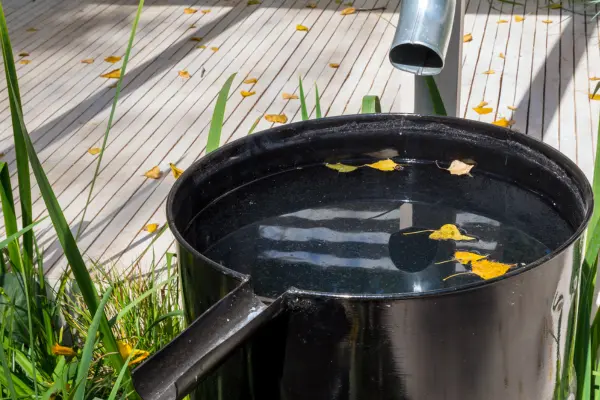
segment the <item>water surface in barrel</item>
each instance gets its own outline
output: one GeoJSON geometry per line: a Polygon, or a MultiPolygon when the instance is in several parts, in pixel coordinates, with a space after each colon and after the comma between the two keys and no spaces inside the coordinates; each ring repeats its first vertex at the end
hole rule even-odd
{"type": "MultiPolygon", "coordinates": [[[[398,170],[386,171],[363,167],[342,172],[318,164],[270,175],[235,189],[213,202],[194,218],[185,234],[187,240],[206,256],[232,269],[251,275],[258,295],[274,297],[291,287],[325,292],[375,294],[424,292],[497,277],[539,259],[561,245],[574,231],[543,196],[473,168],[470,175],[456,176],[434,164],[408,163],[398,170]]],[[[364,165],[356,160],[345,164],[364,165]]]]}

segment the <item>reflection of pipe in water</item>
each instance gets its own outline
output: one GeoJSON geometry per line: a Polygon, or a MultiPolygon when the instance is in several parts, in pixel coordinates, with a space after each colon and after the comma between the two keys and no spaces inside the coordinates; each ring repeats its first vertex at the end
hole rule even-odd
{"type": "Polygon", "coordinates": [[[403,0],[401,5],[399,21],[389,55],[391,63],[398,69],[418,75],[436,75],[440,73],[443,67],[450,40],[456,4],[456,0],[403,0]]]}

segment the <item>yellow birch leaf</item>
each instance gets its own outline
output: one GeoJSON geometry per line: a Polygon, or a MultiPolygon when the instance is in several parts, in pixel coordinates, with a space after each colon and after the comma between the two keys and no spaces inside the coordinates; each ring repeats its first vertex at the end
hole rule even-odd
{"type": "Polygon", "coordinates": [[[201,10],[202,15],[203,14],[207,14],[211,12],[211,10],[209,9],[203,9],[205,10],[201,10]]]}
{"type": "Polygon", "coordinates": [[[19,65],[20,64],[26,65],[31,63],[31,60],[25,59],[23,59],[19,61],[19,65]]]}
{"type": "Polygon", "coordinates": [[[299,99],[299,98],[296,94],[285,93],[286,92],[282,93],[282,98],[285,100],[290,100],[299,99]]]}
{"type": "Polygon", "coordinates": [[[259,5],[262,3],[258,0],[248,0],[247,4],[248,6],[255,5],[259,5]]]}
{"type": "Polygon", "coordinates": [[[203,37],[192,37],[191,36],[190,41],[198,42],[201,42],[203,39],[203,37]]]}
{"type": "Polygon", "coordinates": [[[554,22],[551,20],[543,20],[542,22],[545,24],[550,24],[554,22]]]}
{"type": "Polygon", "coordinates": [[[309,3],[306,5],[306,9],[307,8],[313,9],[317,7],[317,4],[315,3],[309,3]]]}
{"type": "Polygon", "coordinates": [[[481,102],[475,107],[480,108],[484,107],[489,104],[487,103],[489,102],[484,101],[481,102]]]}
{"type": "Polygon", "coordinates": [[[18,54],[20,58],[21,57],[28,57],[30,54],[27,52],[22,52],[18,54]]]}
{"type": "Polygon", "coordinates": [[[197,47],[197,48],[201,49],[205,49],[208,47],[205,45],[200,45],[198,46],[197,47]]]}
{"type": "Polygon", "coordinates": [[[517,264],[507,264],[485,259],[471,261],[472,273],[477,275],[486,280],[498,277],[504,275],[510,268],[515,266],[517,264]]]}
{"type": "Polygon", "coordinates": [[[193,14],[197,12],[197,10],[192,8],[185,8],[184,10],[184,14],[193,14]]]}
{"type": "Polygon", "coordinates": [[[150,232],[148,233],[153,233],[158,229],[159,225],[156,223],[151,223],[147,225],[142,229],[145,231],[150,232]]]}
{"type": "Polygon", "coordinates": [[[26,29],[26,32],[37,32],[38,30],[38,29],[34,27],[29,27],[31,28],[26,29]]]}
{"type": "Polygon", "coordinates": [[[525,20],[525,17],[517,15],[515,17],[515,22],[521,22],[525,20]]]}
{"type": "Polygon", "coordinates": [[[516,122],[513,120],[508,120],[504,117],[500,119],[493,122],[491,123],[497,126],[504,127],[506,128],[511,126],[516,122]]]}
{"type": "Polygon", "coordinates": [[[356,13],[356,9],[353,7],[348,7],[341,11],[340,14],[345,16],[346,15],[350,15],[356,13]]]}
{"type": "Polygon", "coordinates": [[[85,59],[81,60],[81,63],[87,64],[91,64],[94,63],[94,59],[92,58],[87,58],[89,59],[85,59]]]}
{"type": "Polygon", "coordinates": [[[93,147],[93,148],[88,149],[88,153],[92,155],[96,155],[96,154],[100,153],[101,149],[97,147],[93,147]]]}
{"type": "Polygon", "coordinates": [[[394,171],[403,169],[403,167],[399,164],[390,159],[384,159],[386,160],[381,160],[374,163],[364,165],[364,166],[376,169],[382,171],[394,171]]]}
{"type": "Polygon", "coordinates": [[[191,76],[187,70],[182,70],[178,72],[178,73],[181,78],[188,80],[191,76]]]}
{"type": "Polygon", "coordinates": [[[450,172],[451,175],[469,175],[471,170],[475,165],[473,164],[468,164],[462,161],[458,160],[453,160],[450,165],[446,170],[450,172]]]}
{"type": "Polygon", "coordinates": [[[109,63],[113,63],[113,64],[121,60],[121,57],[119,56],[110,56],[106,58],[103,60],[109,63]]]}
{"type": "Polygon", "coordinates": [[[471,33],[470,33],[463,35],[463,42],[466,43],[471,42],[473,39],[473,37],[471,33]]]}
{"type": "Polygon", "coordinates": [[[244,98],[247,97],[255,95],[257,93],[254,91],[248,91],[242,90],[240,93],[244,98]]]}
{"type": "Polygon", "coordinates": [[[488,75],[495,74],[495,71],[493,70],[488,70],[486,71],[485,71],[482,73],[488,75]]]}
{"type": "Polygon", "coordinates": [[[257,79],[255,78],[248,78],[243,81],[244,84],[253,84],[257,83],[257,79]]]}
{"type": "Polygon", "coordinates": [[[299,31],[308,31],[309,29],[309,28],[303,25],[298,24],[297,26],[296,24],[296,30],[299,31]]]}
{"type": "Polygon", "coordinates": [[[336,69],[339,68],[340,64],[338,63],[329,63],[329,67],[336,69]]]}
{"type": "Polygon", "coordinates": [[[501,59],[505,59],[505,57],[504,53],[500,52],[499,55],[499,56],[501,59]]]}
{"type": "Polygon", "coordinates": [[[213,52],[217,52],[219,49],[219,47],[212,47],[210,48],[213,52]]]}
{"type": "Polygon", "coordinates": [[[465,241],[469,241],[476,240],[476,238],[461,234],[459,230],[456,225],[450,224],[445,224],[439,229],[432,232],[429,236],[430,239],[435,240],[444,240],[465,241]]]}
{"type": "Polygon", "coordinates": [[[117,342],[120,354],[123,359],[127,359],[131,354],[132,360],[127,365],[133,365],[140,362],[150,356],[149,352],[143,350],[135,349],[135,350],[128,344],[121,341],[117,342]]]}
{"type": "Polygon", "coordinates": [[[121,71],[120,69],[116,69],[104,74],[100,75],[100,77],[104,78],[113,79],[119,79],[121,75],[121,71]]]}
{"type": "Polygon", "coordinates": [[[474,261],[478,261],[487,258],[487,255],[481,255],[476,253],[464,251],[456,251],[454,254],[455,261],[456,260],[462,264],[468,264],[474,261]]]}
{"type": "Polygon", "coordinates": [[[266,116],[265,114],[265,118],[268,122],[277,123],[286,123],[287,121],[288,120],[286,115],[284,114],[278,114],[280,115],[272,114],[267,114],[266,116]]]}
{"type": "Polygon", "coordinates": [[[494,109],[490,107],[476,106],[478,107],[474,107],[473,110],[480,115],[483,115],[491,113],[493,110],[494,109]]]}
{"type": "Polygon", "coordinates": [[[332,164],[326,163],[325,166],[331,169],[335,170],[339,172],[345,173],[354,171],[360,167],[354,166],[352,166],[339,163],[332,164]]]}
{"type": "Polygon", "coordinates": [[[508,23],[509,21],[505,19],[501,19],[497,21],[497,24],[501,24],[508,23]]]}
{"type": "Polygon", "coordinates": [[[63,346],[57,343],[56,343],[51,347],[51,351],[53,355],[58,355],[63,356],[72,357],[76,355],[76,352],[70,347],[63,346]]]}
{"type": "Polygon", "coordinates": [[[184,171],[176,166],[175,164],[171,163],[169,163],[172,173],[175,179],[178,179],[184,171]]]}
{"type": "Polygon", "coordinates": [[[589,99],[592,100],[600,100],[600,93],[596,93],[598,94],[589,94],[589,99]]]}
{"type": "Polygon", "coordinates": [[[517,109],[517,107],[513,106],[507,106],[508,109],[512,111],[516,111],[517,109]]]}
{"type": "Polygon", "coordinates": [[[153,168],[144,173],[144,176],[151,179],[158,179],[162,176],[162,172],[161,172],[159,167],[158,166],[154,166],[153,168]]]}
{"type": "Polygon", "coordinates": [[[600,77],[599,77],[593,76],[595,77],[590,77],[589,80],[592,81],[599,81],[600,79],[600,77]]]}

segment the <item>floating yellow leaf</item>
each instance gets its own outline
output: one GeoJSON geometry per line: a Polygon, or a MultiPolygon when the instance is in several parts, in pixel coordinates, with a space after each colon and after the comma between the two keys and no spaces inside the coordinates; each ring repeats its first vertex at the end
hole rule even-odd
{"type": "Polygon", "coordinates": [[[484,107],[489,104],[487,103],[489,102],[484,101],[481,102],[475,107],[479,108],[484,107]]]}
{"type": "Polygon", "coordinates": [[[515,22],[521,22],[525,20],[525,17],[517,15],[515,17],[515,22]]]}
{"type": "Polygon", "coordinates": [[[197,12],[198,10],[191,8],[185,8],[184,10],[184,14],[193,14],[197,12]]]}
{"type": "Polygon", "coordinates": [[[201,10],[202,15],[203,14],[207,14],[211,12],[211,10],[209,9],[203,9],[205,10],[201,10]]]}
{"type": "Polygon", "coordinates": [[[100,153],[101,149],[97,147],[93,147],[93,148],[88,149],[88,153],[92,155],[96,155],[96,154],[100,153]]]}
{"type": "Polygon", "coordinates": [[[145,231],[150,232],[148,233],[153,233],[158,229],[159,225],[156,223],[151,223],[147,225],[142,229],[145,231]]]}
{"type": "Polygon", "coordinates": [[[356,9],[353,7],[348,7],[341,11],[340,15],[348,15],[356,13],[356,9]]]}
{"type": "Polygon", "coordinates": [[[99,76],[103,78],[115,79],[119,79],[121,75],[121,70],[119,69],[115,69],[105,74],[99,76]]]}
{"type": "Polygon", "coordinates": [[[488,70],[486,71],[485,71],[482,73],[488,75],[495,74],[495,71],[493,70],[488,70]]]}
{"type": "Polygon", "coordinates": [[[592,100],[600,100],[600,93],[596,93],[598,94],[589,94],[589,99],[592,100]]]}
{"type": "Polygon", "coordinates": [[[184,79],[189,79],[191,76],[187,70],[182,70],[178,72],[179,76],[184,79]]]}
{"type": "Polygon", "coordinates": [[[432,232],[429,236],[430,239],[435,240],[444,240],[465,241],[469,241],[476,240],[476,238],[468,236],[461,234],[459,230],[456,225],[450,224],[445,224],[439,229],[432,232]]]}
{"type": "Polygon", "coordinates": [[[27,29],[26,28],[26,32],[37,32],[38,30],[37,28],[31,27],[27,29]]]}
{"type": "Polygon", "coordinates": [[[505,57],[504,53],[500,52],[499,55],[499,56],[501,59],[505,59],[505,57]]]}
{"type": "Polygon", "coordinates": [[[501,19],[497,21],[497,24],[501,24],[508,23],[509,21],[505,19],[501,19]]]}
{"type": "Polygon", "coordinates": [[[448,168],[442,168],[449,171],[451,175],[469,175],[471,170],[475,165],[473,164],[468,164],[462,161],[458,160],[453,160],[448,168]]]}
{"type": "Polygon", "coordinates": [[[456,260],[462,264],[468,264],[474,261],[478,261],[487,258],[487,256],[485,255],[481,255],[476,253],[464,251],[456,251],[454,254],[455,261],[456,260]]]}
{"type": "Polygon", "coordinates": [[[288,100],[299,99],[298,95],[287,93],[283,92],[285,93],[282,93],[282,97],[284,100],[288,100]]]}
{"type": "Polygon", "coordinates": [[[354,166],[352,166],[339,163],[332,164],[326,163],[325,166],[331,169],[335,170],[339,172],[345,173],[354,171],[360,167],[354,166]]]}
{"type": "Polygon", "coordinates": [[[171,163],[169,163],[172,173],[175,179],[179,178],[184,171],[176,166],[175,164],[171,163]]]}
{"type": "Polygon", "coordinates": [[[117,343],[121,357],[125,360],[131,355],[132,358],[128,365],[133,365],[140,362],[145,359],[150,355],[149,352],[141,350],[135,349],[135,350],[128,344],[119,340],[117,343]]]}
{"type": "Polygon", "coordinates": [[[63,356],[72,357],[76,355],[76,352],[70,347],[63,346],[57,343],[56,343],[52,346],[51,351],[53,355],[58,355],[63,356]]]}
{"type": "Polygon", "coordinates": [[[20,64],[26,65],[31,63],[31,60],[25,59],[23,59],[19,61],[19,65],[20,64]]]}
{"type": "Polygon", "coordinates": [[[244,84],[253,84],[257,83],[257,79],[255,78],[248,78],[243,81],[244,84]]]}
{"type": "Polygon", "coordinates": [[[561,3],[551,3],[549,6],[550,9],[561,9],[562,7],[561,3]]]}
{"type": "Polygon", "coordinates": [[[497,126],[504,127],[506,128],[511,126],[516,122],[513,120],[508,120],[504,117],[500,119],[493,122],[491,123],[497,126]]]}
{"type": "Polygon", "coordinates": [[[287,116],[284,114],[278,114],[280,115],[272,114],[267,114],[266,116],[265,114],[265,119],[270,122],[275,123],[286,123],[288,119],[287,120],[287,116]]]}
{"type": "Polygon", "coordinates": [[[153,168],[144,173],[144,176],[151,179],[158,179],[162,176],[162,172],[161,172],[159,167],[158,166],[154,166],[153,168]]]}
{"type": "Polygon", "coordinates": [[[309,28],[303,25],[298,24],[297,26],[296,24],[296,30],[299,31],[308,31],[309,29],[309,28]]]}
{"type": "Polygon", "coordinates": [[[247,97],[255,95],[257,93],[254,91],[248,91],[242,90],[240,93],[244,98],[247,97]]]}
{"type": "Polygon", "coordinates": [[[259,5],[262,3],[258,0],[248,0],[247,4],[248,6],[255,5],[259,5]]]}
{"type": "Polygon", "coordinates": [[[110,56],[106,58],[103,60],[109,63],[113,63],[113,64],[121,60],[121,57],[119,56],[110,56]]]}
{"type": "Polygon", "coordinates": [[[478,260],[471,260],[472,272],[475,274],[486,280],[498,277],[504,275],[510,268],[515,266],[517,264],[507,264],[485,259],[478,260]]]}
{"type": "Polygon", "coordinates": [[[199,42],[203,40],[203,37],[192,37],[191,36],[190,41],[199,42]]]}
{"type": "Polygon", "coordinates": [[[336,69],[339,68],[340,64],[338,63],[329,63],[329,67],[336,69]]]}
{"type": "Polygon", "coordinates": [[[210,48],[213,52],[217,52],[219,49],[219,47],[212,47],[210,48]]]}
{"type": "Polygon", "coordinates": [[[205,49],[208,47],[205,45],[200,45],[198,46],[197,47],[197,48],[201,49],[205,49]]]}
{"type": "Polygon", "coordinates": [[[22,52],[18,54],[20,58],[21,57],[28,57],[30,54],[27,52],[22,52]]]}
{"type": "Polygon", "coordinates": [[[513,106],[507,106],[508,109],[512,111],[516,111],[517,109],[517,107],[513,106]]]}
{"type": "Polygon", "coordinates": [[[313,9],[317,7],[317,4],[315,3],[309,3],[305,6],[308,8],[309,8],[313,9]]]}
{"type": "Polygon", "coordinates": [[[474,111],[480,115],[483,115],[491,113],[493,110],[494,109],[490,107],[486,107],[479,105],[478,106],[473,108],[474,111]]]}
{"type": "Polygon", "coordinates": [[[471,42],[473,39],[473,37],[471,33],[470,33],[463,35],[463,42],[466,43],[471,42]]]}
{"type": "Polygon", "coordinates": [[[554,21],[550,20],[543,20],[542,22],[545,24],[550,24],[554,21]]]}
{"type": "Polygon", "coordinates": [[[599,77],[593,76],[595,77],[590,77],[589,80],[592,81],[599,81],[600,79],[600,77],[599,77]]]}
{"type": "Polygon", "coordinates": [[[91,64],[94,63],[94,59],[92,58],[87,58],[89,59],[85,59],[81,60],[81,63],[87,64],[91,64]]]}
{"type": "Polygon", "coordinates": [[[382,171],[391,171],[400,170],[404,168],[399,164],[390,159],[386,159],[373,163],[364,165],[364,166],[376,169],[382,171]]]}

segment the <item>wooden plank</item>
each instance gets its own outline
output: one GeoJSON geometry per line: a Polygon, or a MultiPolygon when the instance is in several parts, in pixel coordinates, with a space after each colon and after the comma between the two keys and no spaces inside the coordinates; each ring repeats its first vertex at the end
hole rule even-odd
{"type": "MultiPolygon", "coordinates": [[[[585,27],[585,20],[570,12],[561,10],[561,15],[560,26],[561,32],[559,44],[560,48],[559,59],[560,88],[559,93],[559,147],[562,153],[566,155],[574,162],[578,163],[577,154],[578,152],[576,114],[575,108],[576,104],[575,89],[575,62],[582,57],[575,55],[576,46],[574,40],[574,24],[581,24],[585,27]]],[[[585,45],[576,48],[581,52],[585,53],[585,45]]]]}
{"type": "MultiPolygon", "coordinates": [[[[539,8],[547,4],[542,0],[538,0],[537,4],[536,15],[534,18],[536,24],[533,51],[533,63],[529,93],[530,91],[527,119],[527,134],[532,136],[537,139],[542,140],[544,128],[544,91],[546,76],[546,62],[548,31],[548,26],[540,21],[548,18],[548,8],[539,8]]],[[[518,109],[523,109],[520,105],[518,109]]]]}

